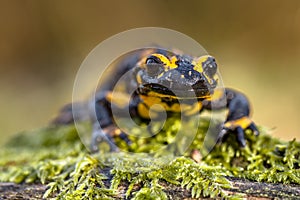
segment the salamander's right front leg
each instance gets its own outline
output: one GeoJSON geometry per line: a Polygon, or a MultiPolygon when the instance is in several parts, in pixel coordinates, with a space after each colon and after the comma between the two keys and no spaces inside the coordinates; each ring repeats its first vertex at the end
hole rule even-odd
{"type": "Polygon", "coordinates": [[[113,139],[114,138],[110,137],[109,130],[102,129],[99,124],[99,122],[94,122],[93,127],[92,135],[91,146],[91,151],[94,153],[99,151],[99,144],[103,141],[107,142],[108,143],[110,147],[110,151],[118,151],[118,149],[116,145],[114,144],[113,139]]]}
{"type": "Polygon", "coordinates": [[[128,144],[132,142],[128,139],[127,135],[118,128],[113,120],[113,118],[111,108],[112,105],[110,97],[111,96],[111,92],[106,92],[98,95],[94,105],[95,107],[95,112],[93,116],[94,121],[93,124],[93,128],[91,144],[91,152],[95,152],[99,151],[99,146],[100,142],[104,141],[108,143],[110,147],[110,151],[118,151],[118,148],[115,143],[113,138],[117,136],[123,140],[128,144]]]}

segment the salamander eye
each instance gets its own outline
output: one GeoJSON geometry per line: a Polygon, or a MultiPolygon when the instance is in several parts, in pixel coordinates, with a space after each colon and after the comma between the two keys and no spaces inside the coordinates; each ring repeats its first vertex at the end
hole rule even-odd
{"type": "Polygon", "coordinates": [[[154,56],[151,56],[147,58],[146,61],[146,65],[157,64],[163,64],[163,63],[158,57],[154,56]]]}
{"type": "Polygon", "coordinates": [[[206,61],[203,64],[203,69],[204,73],[208,75],[210,77],[212,77],[216,74],[217,70],[217,64],[215,60],[216,59],[212,57],[208,57],[206,61]]]}
{"type": "Polygon", "coordinates": [[[164,71],[164,65],[162,61],[157,57],[155,56],[149,56],[151,57],[147,58],[146,63],[146,70],[148,75],[152,77],[158,76],[160,74],[164,71]]]}

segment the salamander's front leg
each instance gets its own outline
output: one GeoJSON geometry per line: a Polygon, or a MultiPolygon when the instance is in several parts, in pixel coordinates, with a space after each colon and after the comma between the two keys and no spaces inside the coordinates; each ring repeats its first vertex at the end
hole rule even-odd
{"type": "Polygon", "coordinates": [[[258,136],[259,132],[254,122],[250,118],[250,107],[249,102],[245,95],[233,89],[226,88],[224,89],[220,89],[216,90],[213,96],[209,99],[203,101],[203,107],[210,110],[217,109],[215,110],[227,108],[228,110],[228,114],[224,123],[219,133],[217,140],[218,143],[222,142],[224,136],[230,132],[236,133],[238,142],[241,147],[246,147],[246,142],[244,134],[246,129],[251,129],[254,134],[258,136]]]}
{"type": "Polygon", "coordinates": [[[99,149],[99,143],[103,141],[104,141],[108,143],[110,147],[110,151],[118,151],[118,148],[115,143],[113,138],[116,136],[120,138],[126,142],[128,144],[132,143],[131,142],[125,133],[121,131],[122,130],[118,128],[113,120],[112,112],[111,107],[114,106],[118,106],[111,98],[111,92],[105,92],[98,94],[98,96],[93,104],[94,104],[95,108],[95,113],[94,113],[92,118],[94,119],[93,126],[93,130],[91,144],[91,151],[96,153],[99,149]]]}
{"type": "Polygon", "coordinates": [[[226,106],[228,109],[228,115],[226,120],[219,134],[218,138],[218,142],[221,142],[223,138],[228,132],[232,131],[236,133],[237,135],[237,140],[239,144],[242,148],[246,146],[245,133],[244,133],[246,129],[251,129],[254,134],[255,135],[259,135],[259,132],[255,124],[250,118],[250,107],[249,102],[245,95],[237,91],[230,89],[226,88],[225,90],[226,100],[226,106]]]}

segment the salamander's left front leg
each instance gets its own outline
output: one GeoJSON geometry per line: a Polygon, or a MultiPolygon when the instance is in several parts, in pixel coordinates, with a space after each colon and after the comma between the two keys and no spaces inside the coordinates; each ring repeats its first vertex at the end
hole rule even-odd
{"type": "Polygon", "coordinates": [[[245,147],[246,146],[246,142],[245,138],[244,133],[246,129],[251,129],[254,135],[259,135],[259,132],[255,124],[250,118],[250,107],[249,102],[245,95],[235,90],[226,88],[225,90],[226,100],[227,101],[226,106],[229,110],[227,118],[223,125],[218,137],[218,142],[221,142],[223,138],[228,132],[232,131],[236,133],[237,135],[237,140],[241,147],[245,147]]]}

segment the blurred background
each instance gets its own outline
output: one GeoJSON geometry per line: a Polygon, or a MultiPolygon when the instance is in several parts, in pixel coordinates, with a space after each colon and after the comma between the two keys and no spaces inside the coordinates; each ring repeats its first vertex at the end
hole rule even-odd
{"type": "Polygon", "coordinates": [[[148,26],[163,27],[176,30],[188,35],[198,41],[209,53],[217,58],[224,83],[227,87],[233,87],[243,91],[251,100],[254,110],[253,117],[257,123],[271,128],[274,136],[288,140],[296,137],[300,140],[300,101],[300,89],[298,81],[300,76],[300,1],[296,0],[283,1],[279,0],[247,1],[213,1],[195,0],[179,1],[169,0],[161,1],[157,0],[105,1],[61,1],[57,0],[39,1],[30,0],[18,1],[8,1],[2,0],[0,4],[0,109],[0,124],[1,130],[0,141],[4,142],[11,136],[23,130],[28,130],[44,126],[53,118],[61,106],[71,101],[73,83],[77,71],[87,54],[100,42],[113,35],[132,28],[148,26]]]}

